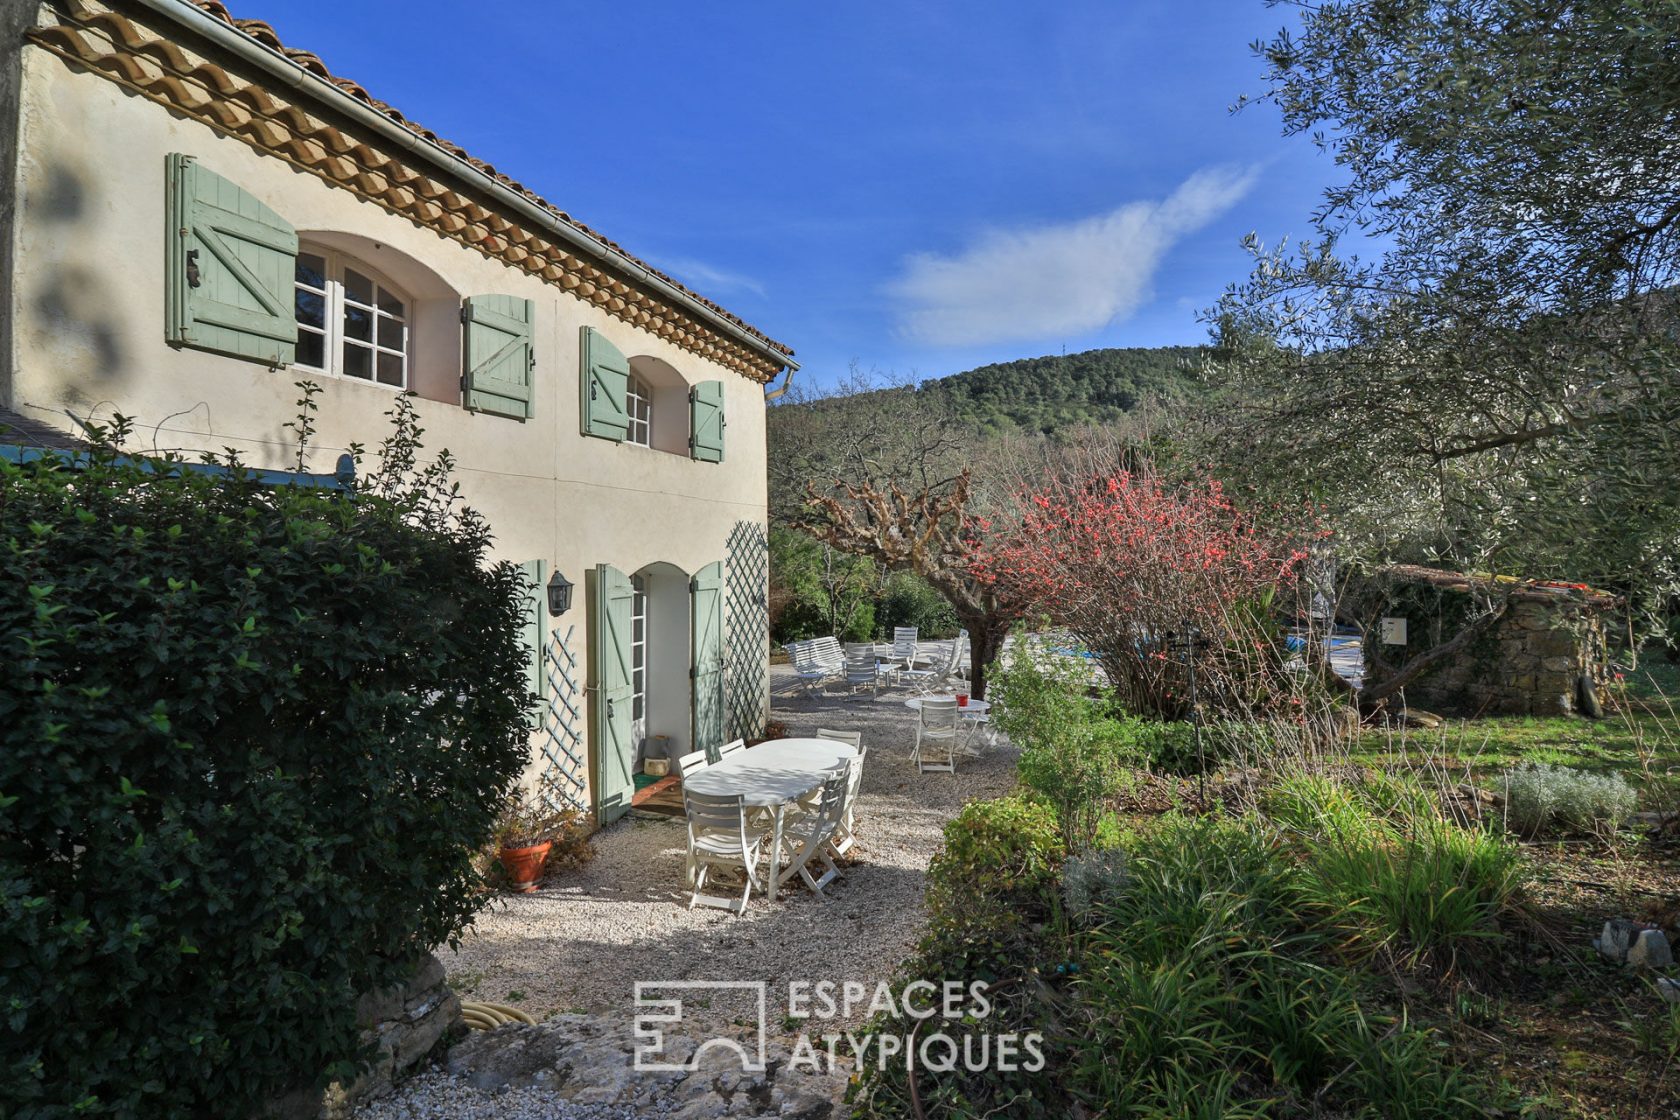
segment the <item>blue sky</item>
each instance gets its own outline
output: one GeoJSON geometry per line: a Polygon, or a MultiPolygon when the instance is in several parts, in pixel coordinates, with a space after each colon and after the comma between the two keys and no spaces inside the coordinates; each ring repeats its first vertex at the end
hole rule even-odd
{"type": "Polygon", "coordinates": [[[808,381],[830,385],[853,362],[887,376],[939,376],[989,361],[1102,346],[1201,343],[1207,334],[1195,315],[1248,270],[1241,235],[1299,237],[1335,168],[1304,139],[1282,139],[1276,112],[1265,105],[1230,114],[1237,95],[1259,91],[1260,66],[1247,47],[1290,17],[1255,0],[1062,0],[836,3],[646,0],[599,3],[492,0],[233,0],[234,15],[268,19],[287,44],[315,50],[330,66],[795,349],[808,381]]]}

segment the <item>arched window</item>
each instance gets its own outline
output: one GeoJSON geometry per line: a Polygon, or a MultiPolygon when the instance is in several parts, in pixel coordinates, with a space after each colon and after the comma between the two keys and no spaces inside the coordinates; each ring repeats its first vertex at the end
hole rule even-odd
{"type": "Polygon", "coordinates": [[[633,374],[628,379],[626,393],[626,408],[628,415],[627,441],[644,446],[651,446],[652,392],[642,379],[633,374]]]}
{"type": "Polygon", "coordinates": [[[296,365],[326,374],[368,381],[398,389],[409,388],[410,340],[409,323],[413,305],[409,297],[375,270],[346,254],[307,242],[301,245],[296,264],[295,301],[298,335],[296,365]]]}
{"type": "Polygon", "coordinates": [[[678,370],[663,360],[649,355],[631,355],[628,360],[630,369],[627,396],[628,425],[627,442],[688,458],[689,454],[689,385],[678,370]]]}

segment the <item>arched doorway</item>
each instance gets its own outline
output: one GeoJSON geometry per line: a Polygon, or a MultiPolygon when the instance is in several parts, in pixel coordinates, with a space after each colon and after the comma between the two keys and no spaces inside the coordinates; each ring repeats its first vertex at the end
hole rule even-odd
{"type": "Polygon", "coordinates": [[[632,602],[631,653],[633,736],[636,754],[632,773],[641,773],[647,757],[668,757],[672,763],[691,749],[691,716],[689,671],[691,654],[690,576],[675,565],[656,561],[631,575],[636,594],[632,602]]]}

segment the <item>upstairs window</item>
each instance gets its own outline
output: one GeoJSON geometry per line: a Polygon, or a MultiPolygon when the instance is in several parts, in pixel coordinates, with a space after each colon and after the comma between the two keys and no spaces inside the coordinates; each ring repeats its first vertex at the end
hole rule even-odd
{"type": "Polygon", "coordinates": [[[327,374],[372,382],[396,389],[409,388],[409,298],[369,267],[340,254],[304,244],[296,257],[295,310],[298,328],[296,366],[327,374]]]}
{"type": "Polygon", "coordinates": [[[632,374],[627,378],[626,393],[627,431],[625,441],[645,446],[651,446],[652,391],[640,378],[632,374]]]}

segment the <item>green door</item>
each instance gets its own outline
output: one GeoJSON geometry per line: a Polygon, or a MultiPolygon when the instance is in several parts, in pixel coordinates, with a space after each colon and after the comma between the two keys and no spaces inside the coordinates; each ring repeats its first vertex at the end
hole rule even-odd
{"type": "Polygon", "coordinates": [[[631,624],[634,589],[628,576],[606,564],[596,568],[591,608],[591,669],[594,680],[592,714],[595,735],[594,798],[598,821],[605,825],[629,811],[634,790],[633,774],[635,747],[632,734],[631,624]]]}
{"type": "Polygon", "coordinates": [[[712,563],[699,570],[691,582],[692,638],[692,709],[693,729],[692,750],[705,750],[714,758],[725,737],[723,630],[723,580],[721,563],[712,563]]]}

